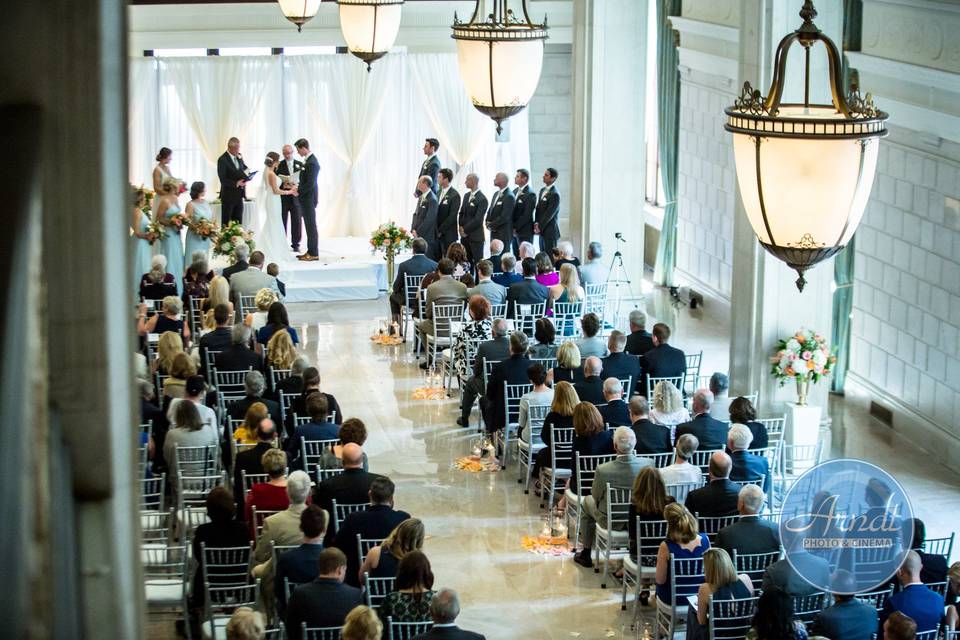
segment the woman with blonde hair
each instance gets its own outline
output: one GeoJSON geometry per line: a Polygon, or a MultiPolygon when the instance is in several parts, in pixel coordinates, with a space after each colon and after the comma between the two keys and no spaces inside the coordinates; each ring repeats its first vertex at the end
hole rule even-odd
{"type": "Polygon", "coordinates": [[[564,303],[568,302],[573,303],[583,300],[585,296],[576,267],[570,263],[564,263],[559,270],[560,275],[558,283],[548,288],[548,297],[552,306],[552,302],[564,303]]]}
{"type": "Polygon", "coordinates": [[[174,278],[179,294],[182,292],[181,287],[184,265],[184,249],[181,234],[184,219],[184,214],[178,203],[178,198],[182,185],[181,181],[175,178],[168,177],[163,180],[157,199],[156,220],[164,232],[160,239],[161,253],[167,257],[167,267],[174,278]]]}
{"type": "Polygon", "coordinates": [[[582,361],[579,347],[571,340],[567,340],[561,344],[557,351],[557,365],[551,370],[548,378],[548,382],[557,383],[562,381],[572,383],[582,379],[583,375],[581,367],[582,361]]]}
{"type": "MultiPolygon", "coordinates": [[[[708,636],[708,619],[711,607],[711,600],[739,600],[752,597],[754,591],[752,581],[747,574],[737,574],[734,564],[726,550],[718,547],[708,549],[703,553],[704,581],[700,586],[697,595],[697,608],[695,612],[692,607],[688,609],[687,640],[706,640],[708,636]]],[[[723,621],[717,621],[718,630],[723,628],[723,621]]]]}
{"type": "Polygon", "coordinates": [[[653,396],[653,407],[649,414],[649,419],[656,424],[667,425],[677,425],[690,421],[691,417],[687,409],[683,405],[683,399],[680,391],[671,381],[662,380],[654,387],[653,396]]]}
{"type": "Polygon", "coordinates": [[[375,610],[364,605],[358,605],[347,614],[344,625],[341,631],[341,640],[380,640],[383,632],[383,625],[375,610]]]}
{"type": "Polygon", "coordinates": [[[263,615],[259,612],[255,611],[249,607],[238,607],[233,613],[225,628],[227,640],[262,640],[265,636],[265,626],[263,615]]]}
{"type": "Polygon", "coordinates": [[[188,378],[197,374],[197,368],[192,359],[187,353],[182,351],[174,355],[169,371],[169,376],[164,380],[163,387],[163,394],[165,398],[182,398],[184,395],[187,377],[188,378]]]}
{"type": "MultiPolygon", "coordinates": [[[[657,555],[655,572],[656,596],[659,603],[667,607],[671,607],[670,564],[671,555],[677,559],[701,558],[710,547],[710,541],[706,534],[699,532],[697,518],[683,505],[675,502],[667,505],[664,510],[663,516],[667,523],[667,538],[660,544],[657,555]]],[[[697,583],[687,578],[677,578],[678,585],[689,587],[697,583]]]]}
{"type": "Polygon", "coordinates": [[[139,305],[137,330],[140,336],[146,336],[151,333],[163,333],[169,331],[175,332],[183,338],[184,344],[188,344],[190,339],[190,332],[188,324],[182,319],[183,303],[179,297],[171,295],[163,298],[161,314],[155,314],[147,320],[147,306],[144,302],[139,305]]]}
{"type": "Polygon", "coordinates": [[[167,375],[171,369],[173,364],[173,360],[176,355],[184,352],[183,342],[179,334],[172,331],[167,331],[160,335],[157,346],[157,358],[152,364],[152,372],[158,372],[163,375],[167,375]]]}
{"type": "Polygon", "coordinates": [[[245,497],[245,509],[244,516],[245,520],[250,526],[251,532],[255,533],[255,524],[252,520],[252,511],[255,507],[259,511],[281,511],[289,507],[289,499],[287,491],[287,455],[282,449],[272,448],[264,452],[261,458],[261,464],[263,471],[268,477],[267,482],[260,482],[253,484],[245,497]]]}
{"type": "Polygon", "coordinates": [[[214,318],[214,310],[218,304],[226,304],[230,311],[229,318],[234,318],[234,306],[230,296],[230,287],[229,282],[225,277],[217,275],[211,280],[208,286],[208,296],[201,307],[204,312],[203,323],[203,328],[207,330],[212,330],[216,328],[216,322],[214,318]]]}
{"type": "Polygon", "coordinates": [[[363,573],[369,573],[371,577],[396,577],[399,563],[407,553],[422,549],[425,536],[425,529],[422,521],[416,518],[408,518],[395,527],[382,544],[374,547],[369,551],[359,571],[359,578],[362,584],[363,573]]]}
{"type": "Polygon", "coordinates": [[[545,447],[538,452],[535,465],[532,471],[533,478],[538,479],[540,474],[540,468],[549,467],[551,461],[551,453],[550,449],[553,437],[553,429],[558,428],[574,428],[573,418],[575,409],[579,403],[579,398],[572,384],[567,381],[555,383],[553,399],[550,410],[544,420],[541,435],[545,447]]]}
{"type": "Polygon", "coordinates": [[[254,402],[248,408],[245,415],[243,423],[234,431],[233,436],[235,441],[240,444],[255,444],[257,441],[257,430],[260,423],[263,419],[270,417],[268,407],[262,402],[254,402]]]}
{"type": "Polygon", "coordinates": [[[266,362],[272,369],[289,370],[293,362],[297,356],[292,340],[289,333],[285,331],[279,331],[274,333],[267,344],[266,351],[266,362]]]}
{"type": "Polygon", "coordinates": [[[255,294],[254,303],[257,310],[248,314],[244,319],[244,323],[256,332],[266,324],[268,312],[272,304],[278,301],[276,293],[271,288],[262,288],[255,294]]]}

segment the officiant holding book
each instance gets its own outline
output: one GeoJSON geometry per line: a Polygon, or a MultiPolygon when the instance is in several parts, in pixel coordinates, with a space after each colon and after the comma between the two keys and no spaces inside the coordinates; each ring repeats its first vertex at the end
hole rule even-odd
{"type": "Polygon", "coordinates": [[[246,184],[250,177],[247,172],[247,168],[239,152],[240,142],[238,138],[232,137],[228,140],[227,149],[219,158],[217,164],[217,170],[221,188],[220,193],[221,205],[221,223],[226,224],[234,221],[242,224],[244,193],[246,184]]]}

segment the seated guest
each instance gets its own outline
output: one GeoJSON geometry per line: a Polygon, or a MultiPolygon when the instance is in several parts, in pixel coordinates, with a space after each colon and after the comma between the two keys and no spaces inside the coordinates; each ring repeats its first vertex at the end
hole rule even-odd
{"type": "Polygon", "coordinates": [[[732,424],[728,432],[727,446],[732,463],[732,467],[730,475],[731,480],[742,481],[758,481],[763,476],[762,490],[766,493],[771,490],[772,474],[769,464],[769,460],[763,456],[750,453],[747,450],[752,439],[752,434],[746,426],[741,424],[732,424]]]}
{"type": "Polygon", "coordinates": [[[921,582],[925,584],[938,583],[947,581],[948,568],[946,559],[943,555],[926,553],[922,550],[926,539],[925,523],[920,518],[911,518],[904,522],[904,537],[911,535],[912,542],[911,547],[920,557],[922,566],[920,574],[921,582]]]}
{"type": "Polygon", "coordinates": [[[625,334],[618,330],[613,330],[607,340],[608,355],[602,359],[603,372],[602,378],[614,377],[622,379],[630,378],[634,387],[640,383],[641,377],[640,361],[638,357],[625,352],[627,338],[625,334]]]}
{"type": "Polygon", "coordinates": [[[279,295],[279,289],[276,278],[263,271],[265,258],[263,252],[256,250],[250,255],[248,268],[231,276],[229,280],[232,293],[236,300],[241,296],[255,296],[258,291],[263,288],[268,288],[275,291],[279,295]]]}
{"type": "Polygon", "coordinates": [[[765,585],[758,600],[749,631],[747,635],[747,640],[807,640],[808,634],[803,622],[795,617],[792,597],[780,589],[774,588],[768,590],[765,585]]]}
{"type": "Polygon", "coordinates": [[[647,454],[667,453],[672,450],[670,429],[662,425],[658,425],[648,418],[648,402],[646,398],[635,394],[630,400],[628,404],[629,419],[637,439],[637,453],[642,455],[647,454]]]}
{"type": "Polygon", "coordinates": [[[328,413],[333,423],[340,424],[343,420],[343,413],[335,397],[331,394],[322,392],[320,388],[321,382],[321,377],[317,367],[308,367],[303,371],[302,382],[302,391],[300,396],[294,399],[287,414],[287,422],[285,426],[288,434],[292,436],[295,416],[307,416],[306,399],[311,395],[319,392],[327,398],[328,413]]]}
{"type": "Polygon", "coordinates": [[[221,275],[213,277],[208,286],[208,296],[201,305],[201,310],[203,313],[201,325],[204,330],[212,330],[215,326],[214,311],[217,305],[224,304],[228,306],[230,319],[235,317],[235,309],[230,294],[230,288],[228,279],[221,275]]]}
{"type": "Polygon", "coordinates": [[[548,382],[555,384],[562,381],[567,382],[572,384],[583,379],[583,373],[581,366],[582,361],[579,349],[575,342],[569,340],[562,343],[557,350],[557,364],[551,371],[548,377],[548,382]]]}
{"type": "Polygon", "coordinates": [[[749,399],[744,397],[739,397],[732,400],[729,407],[729,422],[747,425],[753,436],[750,449],[759,449],[769,447],[767,428],[761,423],[756,421],[756,411],[749,399]]]}
{"type": "Polygon", "coordinates": [[[676,432],[677,436],[689,433],[696,436],[700,443],[701,450],[723,449],[727,442],[728,424],[721,422],[710,416],[710,410],[714,395],[707,389],[701,389],[694,393],[692,402],[693,420],[677,425],[676,432]]]}
{"type": "Polygon", "coordinates": [[[603,382],[603,397],[606,404],[599,408],[604,423],[612,427],[621,426],[632,426],[628,404],[622,399],[623,393],[623,388],[620,379],[613,377],[607,377],[603,382]]]}
{"type": "Polygon", "coordinates": [[[557,357],[557,351],[558,347],[554,343],[556,335],[556,330],[552,321],[548,318],[541,318],[536,321],[534,328],[534,336],[535,344],[529,346],[528,351],[528,357],[532,359],[552,359],[557,357]]]}
{"type": "Polygon", "coordinates": [[[317,576],[319,555],[324,549],[322,542],[327,525],[328,515],[325,511],[311,504],[300,514],[300,530],[304,534],[300,546],[278,554],[274,582],[274,592],[277,597],[277,613],[281,618],[285,618],[286,610],[286,582],[297,585],[312,582],[317,576]]]}
{"type": "Polygon", "coordinates": [[[790,553],[790,560],[784,558],[768,565],[764,571],[762,581],[762,591],[779,590],[791,597],[809,595],[821,591],[811,583],[822,584],[828,584],[830,579],[830,567],[826,560],[801,548],[794,548],[790,553]],[[798,570],[794,567],[800,567],[802,575],[798,570]]]}
{"type": "Polygon", "coordinates": [[[714,398],[710,411],[710,415],[717,420],[725,422],[729,420],[729,407],[733,400],[728,394],[729,386],[729,378],[724,373],[716,372],[711,375],[708,387],[713,394],[714,398]]]}
{"type": "Polygon", "coordinates": [[[383,625],[376,611],[365,605],[358,605],[347,614],[341,633],[341,640],[381,640],[383,632],[383,625]]]}
{"type": "Polygon", "coordinates": [[[398,264],[395,278],[391,288],[391,293],[389,297],[391,313],[394,322],[400,323],[400,313],[402,307],[407,306],[413,310],[417,309],[416,299],[406,300],[406,276],[423,276],[436,269],[437,263],[425,255],[428,249],[427,241],[422,238],[414,238],[412,245],[413,256],[398,264]]]}
{"type": "MultiPolygon", "coordinates": [[[[670,555],[678,559],[701,558],[710,547],[709,539],[706,534],[698,532],[698,523],[696,517],[683,505],[675,502],[666,505],[663,516],[667,523],[666,539],[660,543],[657,555],[655,572],[656,596],[659,603],[665,606],[673,606],[670,582],[670,555]]],[[[689,585],[696,584],[687,578],[684,584],[689,585]]]]}
{"type": "Polygon", "coordinates": [[[199,341],[199,353],[203,375],[208,380],[212,379],[206,365],[207,361],[206,351],[222,352],[228,350],[232,343],[232,335],[230,327],[231,318],[229,308],[223,304],[219,304],[214,310],[214,317],[216,324],[216,328],[202,335],[199,341]]]}
{"type": "Polygon", "coordinates": [[[888,597],[884,603],[880,616],[881,624],[885,622],[893,612],[898,611],[911,618],[916,624],[918,633],[934,630],[938,628],[944,615],[944,598],[921,582],[922,561],[920,555],[912,550],[907,553],[896,575],[902,589],[888,597]]]}
{"type": "Polygon", "coordinates": [[[160,334],[157,343],[157,356],[151,367],[151,373],[158,372],[162,375],[168,375],[173,363],[173,358],[178,354],[184,352],[183,341],[181,337],[178,333],[172,331],[168,331],[160,334]]]}
{"type": "Polygon", "coordinates": [[[474,267],[468,259],[465,247],[459,242],[452,242],[447,249],[445,257],[453,262],[454,267],[453,274],[453,278],[459,281],[469,288],[474,286],[475,282],[472,274],[474,267]]]}
{"type": "Polygon", "coordinates": [[[254,507],[259,512],[267,512],[281,511],[289,507],[289,499],[287,493],[287,479],[286,475],[287,465],[287,455],[280,449],[270,449],[263,454],[261,461],[261,465],[268,477],[267,482],[257,482],[252,485],[245,499],[245,519],[251,529],[251,538],[256,533],[256,529],[252,514],[254,507]]]}
{"type": "Polygon", "coordinates": [[[657,424],[666,425],[676,425],[684,423],[690,420],[690,414],[684,406],[681,392],[672,382],[664,380],[657,383],[653,393],[653,406],[650,412],[650,420],[657,424]]]}
{"type": "Polygon", "coordinates": [[[186,352],[180,352],[174,356],[168,377],[164,380],[162,390],[164,398],[164,405],[168,407],[171,400],[184,397],[187,379],[197,375],[197,369],[191,357],[186,352]]]}
{"type": "Polygon", "coordinates": [[[746,485],[739,491],[737,509],[741,517],[735,522],[719,530],[716,540],[716,546],[725,549],[731,556],[735,553],[742,554],[756,554],[771,553],[780,550],[780,539],[778,527],[775,523],[758,516],[764,505],[765,495],[756,485],[746,485]]]}
{"type": "Polygon", "coordinates": [[[486,299],[491,305],[498,305],[505,304],[507,291],[505,287],[492,280],[493,272],[493,264],[488,260],[482,260],[477,264],[478,283],[473,287],[468,290],[468,296],[472,297],[476,295],[479,295],[486,299]]]}
{"type": "Polygon", "coordinates": [[[364,504],[368,502],[370,485],[375,479],[383,477],[363,470],[363,452],[359,446],[353,443],[344,445],[341,453],[342,457],[343,472],[325,479],[315,487],[313,503],[328,511],[331,515],[331,524],[328,528],[325,545],[329,546],[333,544],[336,531],[332,502],[336,500],[338,504],[364,504]]]}
{"type": "Polygon", "coordinates": [[[296,356],[296,351],[290,336],[287,332],[276,332],[271,338],[268,343],[265,350],[265,362],[271,369],[278,370],[289,370],[296,356]]]}
{"type": "MultiPolygon", "coordinates": [[[[642,356],[641,364],[646,377],[662,377],[673,378],[686,375],[686,358],[684,352],[668,344],[671,334],[670,328],[665,323],[658,323],[653,326],[652,339],[654,347],[642,356]]],[[[647,388],[645,380],[641,389],[647,388]]]]}
{"type": "Polygon", "coordinates": [[[298,335],[295,329],[291,327],[288,319],[288,315],[285,306],[280,302],[275,302],[269,308],[265,325],[256,332],[257,344],[266,346],[276,331],[284,330],[289,334],[294,345],[299,345],[298,335]]]}
{"type": "Polygon", "coordinates": [[[463,305],[467,299],[467,286],[462,282],[454,278],[454,262],[448,258],[443,258],[438,264],[437,271],[439,278],[427,287],[424,309],[424,319],[419,323],[418,328],[421,333],[421,347],[426,350],[428,356],[420,366],[421,369],[427,369],[431,366],[429,352],[427,348],[428,338],[436,335],[433,319],[434,305],[463,305]]]}
{"type": "Polygon", "coordinates": [[[419,622],[429,620],[429,607],[434,593],[433,589],[434,579],[429,560],[422,551],[414,550],[404,555],[398,564],[394,589],[388,594],[379,607],[379,613],[385,619],[389,617],[395,622],[419,622]]]}
{"type": "Polygon", "coordinates": [[[584,360],[583,371],[583,379],[573,383],[581,402],[590,402],[595,405],[604,403],[603,388],[603,380],[599,377],[602,370],[602,363],[599,357],[593,356],[589,356],[584,360]]]}
{"type": "Polygon", "coordinates": [[[559,272],[557,272],[550,255],[544,252],[540,252],[534,257],[537,270],[536,281],[545,287],[549,287],[558,284],[560,280],[559,272]]]}
{"type": "Polygon", "coordinates": [[[163,254],[156,254],[151,259],[151,270],[142,276],[139,287],[140,300],[161,300],[168,296],[177,296],[176,278],[173,274],[166,271],[167,259],[163,254]]]}
{"type": "Polygon", "coordinates": [[[504,383],[511,384],[526,384],[528,380],[527,371],[531,363],[525,355],[528,344],[527,336],[518,330],[510,335],[510,357],[492,367],[485,394],[481,402],[486,430],[490,433],[504,428],[506,421],[504,402],[504,383]]]}
{"type": "Polygon", "coordinates": [[[370,549],[359,570],[358,578],[362,581],[363,574],[367,573],[372,577],[393,577],[397,575],[398,564],[408,553],[422,549],[425,533],[424,524],[417,518],[407,518],[395,527],[381,544],[370,549]]]}
{"type": "Polygon", "coordinates": [[[215,426],[204,422],[196,405],[190,401],[179,401],[174,409],[173,422],[173,428],[168,430],[163,442],[163,453],[171,478],[177,478],[176,447],[218,446],[219,441],[219,435],[215,426]]]}
{"type": "Polygon", "coordinates": [[[559,258],[554,261],[554,263],[557,269],[561,268],[563,264],[570,264],[574,267],[579,270],[581,265],[579,258],[574,256],[574,249],[572,243],[567,240],[563,240],[558,243],[557,248],[559,252],[559,258]]]}
{"type": "MultiPolygon", "coordinates": [[[[522,263],[523,260],[528,258],[535,260],[537,253],[536,249],[532,243],[527,241],[520,242],[518,249],[518,260],[522,263]]],[[[536,262],[534,262],[535,266],[536,262]]]]}
{"type": "Polygon", "coordinates": [[[234,250],[235,263],[222,269],[222,275],[228,282],[233,274],[243,271],[249,268],[249,264],[248,260],[250,252],[249,246],[245,243],[241,243],[234,250]]]}
{"type": "Polygon", "coordinates": [[[238,500],[238,510],[242,510],[246,498],[244,489],[243,480],[244,473],[248,475],[266,473],[262,464],[263,455],[268,451],[274,449],[277,433],[275,424],[268,418],[264,418],[258,424],[256,431],[256,443],[254,447],[238,452],[234,462],[234,494],[238,500]]]}
{"type": "Polygon", "coordinates": [[[907,615],[897,611],[892,613],[886,620],[881,627],[882,633],[880,637],[884,640],[915,640],[918,629],[917,623],[907,615]]]}
{"type": "Polygon", "coordinates": [[[609,270],[608,266],[603,264],[602,259],[603,252],[601,243],[594,241],[589,243],[586,253],[586,262],[579,268],[581,279],[584,285],[597,284],[602,284],[606,282],[609,274],[609,270]]]}
{"type": "Polygon", "coordinates": [[[275,279],[276,284],[280,295],[283,298],[286,294],[285,284],[279,280],[279,266],[275,263],[272,262],[267,265],[266,270],[267,274],[275,279]]]}
{"type": "Polygon", "coordinates": [[[256,403],[262,403],[266,408],[272,420],[278,425],[282,423],[280,407],[278,402],[265,398],[266,382],[263,374],[257,370],[249,370],[244,377],[244,385],[245,397],[229,403],[226,408],[227,414],[230,418],[236,419],[243,418],[246,414],[249,407],[256,403]]]}
{"type": "Polygon", "coordinates": [[[209,269],[205,251],[197,251],[192,254],[192,260],[190,266],[186,270],[183,277],[183,292],[182,299],[185,307],[189,310],[191,306],[195,306],[209,296],[209,283],[213,276],[213,272],[209,269]]]}
{"type": "MultiPolygon", "coordinates": [[[[659,521],[664,520],[664,509],[666,505],[675,501],[673,497],[666,493],[666,486],[656,468],[651,465],[642,468],[633,483],[628,519],[629,551],[631,558],[636,562],[638,557],[638,541],[637,518],[644,522],[659,521]]],[[[648,596],[641,592],[641,601],[645,603],[648,596]]],[[[649,553],[650,549],[645,549],[643,553],[649,553]]]]}
{"type": "Polygon", "coordinates": [[[503,242],[500,239],[494,238],[489,242],[489,257],[487,258],[491,263],[493,268],[492,273],[499,273],[502,269],[501,264],[502,256],[506,253],[503,242]]]}
{"type": "Polygon", "coordinates": [[[605,358],[609,353],[607,347],[607,342],[597,335],[602,327],[601,321],[598,315],[592,312],[584,315],[580,322],[583,336],[576,341],[579,350],[582,358],[586,358],[592,356],[599,358],[605,358]]]}
{"type": "Polygon", "coordinates": [[[536,462],[532,471],[533,478],[537,479],[541,468],[551,466],[551,453],[550,449],[553,439],[552,433],[554,428],[574,428],[573,417],[575,409],[579,402],[577,395],[572,385],[568,382],[560,382],[554,385],[554,395],[550,410],[545,418],[541,434],[541,439],[545,447],[537,453],[536,462]]]}
{"type": "Polygon", "coordinates": [[[333,544],[344,552],[348,560],[348,571],[344,582],[356,586],[363,586],[359,572],[361,562],[358,556],[357,538],[383,540],[402,522],[411,517],[407,512],[394,509],[395,484],[388,478],[380,476],[372,481],[368,492],[370,505],[364,510],[350,514],[341,524],[333,544]]]}
{"type": "Polygon", "coordinates": [[[460,612],[460,603],[457,593],[451,589],[440,589],[434,596],[431,602],[430,609],[431,618],[434,624],[430,630],[413,638],[413,640],[486,640],[483,635],[458,628],[454,623],[460,612]]]}
{"type": "Polygon", "coordinates": [[[947,574],[948,580],[945,602],[946,606],[945,627],[951,631],[956,630],[960,624],[960,616],[958,616],[957,603],[960,592],[960,561],[953,563],[950,567],[947,574]]]}
{"type": "MultiPolygon", "coordinates": [[[[639,357],[644,355],[654,347],[651,334],[645,330],[646,314],[642,311],[638,309],[633,309],[629,315],[629,321],[630,335],[627,337],[626,352],[639,357]]],[[[643,380],[637,380],[634,384],[639,385],[643,380]]],[[[643,392],[647,392],[644,388],[643,392]]]]}
{"type": "Polygon", "coordinates": [[[144,337],[150,334],[160,334],[171,331],[180,335],[185,345],[189,343],[191,335],[189,325],[182,319],[183,304],[181,299],[175,295],[167,295],[163,300],[161,313],[152,315],[147,319],[147,304],[142,302],[139,306],[137,330],[139,335],[144,337]]]}
{"type": "MultiPolygon", "coordinates": [[[[576,269],[571,265],[560,268],[560,280],[558,284],[548,287],[548,305],[550,309],[554,309],[554,304],[571,304],[585,301],[585,292],[580,284],[576,269]]],[[[557,321],[561,326],[563,336],[573,336],[576,321],[573,316],[566,314],[558,316],[557,321]]],[[[553,310],[548,313],[553,314],[553,310]]]]}
{"type": "Polygon", "coordinates": [[[312,469],[304,469],[305,462],[302,457],[302,441],[337,440],[339,436],[339,426],[328,420],[328,406],[326,396],[321,393],[315,393],[306,397],[306,408],[311,420],[307,423],[296,426],[293,434],[286,446],[286,450],[290,458],[292,468],[312,471],[312,469]]]}
{"type": "Polygon", "coordinates": [[[491,329],[491,339],[479,345],[472,367],[472,375],[464,382],[461,404],[461,415],[457,420],[457,424],[463,426],[469,426],[469,417],[477,397],[485,393],[484,372],[487,362],[500,362],[510,358],[510,342],[508,325],[505,319],[499,318],[492,321],[491,329]]]}
{"type": "Polygon", "coordinates": [[[326,548],[319,554],[317,578],[313,582],[300,586],[293,591],[287,609],[286,620],[287,637],[291,640],[301,640],[302,622],[309,627],[339,627],[343,625],[349,612],[363,602],[361,589],[343,584],[346,568],[346,557],[338,548],[326,548]]]}
{"type": "Polygon", "coordinates": [[[533,259],[529,258],[522,261],[523,276],[521,280],[515,282],[508,287],[507,299],[508,307],[508,317],[517,318],[519,305],[538,305],[546,302],[548,295],[547,287],[541,284],[536,280],[537,264],[533,259]]]}
{"type": "MultiPolygon", "coordinates": [[[[249,532],[243,522],[235,520],[235,510],[234,498],[226,487],[219,486],[212,489],[205,498],[206,514],[210,521],[197,526],[193,533],[192,542],[192,556],[197,564],[194,575],[190,603],[191,609],[203,608],[204,603],[204,573],[203,569],[204,557],[201,548],[201,543],[207,548],[225,548],[244,547],[249,545],[249,532]]],[[[219,576],[211,575],[211,582],[218,585],[223,580],[219,576]]]]}
{"type": "Polygon", "coordinates": [[[690,511],[702,517],[725,516],[737,513],[740,486],[729,480],[732,463],[729,455],[722,451],[718,451],[711,456],[709,463],[709,481],[707,485],[701,488],[691,491],[687,496],[685,504],[690,511]]]}
{"type": "Polygon", "coordinates": [[[255,311],[248,313],[243,322],[255,332],[266,325],[268,313],[270,308],[278,299],[276,292],[269,288],[262,288],[256,294],[254,299],[255,311]]]}
{"type": "Polygon", "coordinates": [[[238,371],[251,369],[260,372],[264,371],[264,363],[262,355],[255,353],[249,346],[252,339],[252,333],[250,328],[239,323],[231,328],[231,344],[230,348],[216,355],[214,359],[214,365],[218,371],[238,371]]]}
{"type": "Polygon", "coordinates": [[[832,582],[842,589],[845,593],[833,593],[833,605],[824,608],[813,620],[813,632],[824,637],[848,640],[870,640],[878,630],[879,622],[877,608],[859,600],[853,594],[857,589],[856,580],[850,572],[840,569],[834,576],[832,582]]]}
{"type": "MultiPolygon", "coordinates": [[[[578,453],[582,456],[605,455],[615,453],[613,439],[614,431],[605,429],[599,410],[592,404],[588,402],[581,402],[574,408],[573,419],[574,434],[573,439],[573,452],[578,453]]],[[[575,486],[571,487],[576,490],[575,486]]]]}
{"type": "Polygon", "coordinates": [[[699,466],[693,465],[690,461],[697,450],[699,443],[694,435],[686,434],[676,440],[674,463],[659,470],[664,483],[668,485],[687,483],[702,483],[702,472],[699,466]]]}
{"type": "MultiPolygon", "coordinates": [[[[696,610],[689,608],[687,623],[687,640],[706,640],[708,636],[708,621],[712,600],[740,600],[752,597],[754,591],[752,582],[747,574],[737,574],[731,556],[722,548],[709,548],[703,555],[704,581],[698,589],[696,610]]],[[[723,632],[724,621],[716,621],[717,632],[723,632]]]]}
{"type": "Polygon", "coordinates": [[[226,625],[225,630],[227,640],[262,640],[265,636],[266,627],[263,615],[259,612],[247,607],[240,607],[235,609],[226,625]]]}
{"type": "MultiPolygon", "coordinates": [[[[351,443],[361,447],[365,444],[367,433],[365,425],[362,421],[356,418],[350,418],[345,420],[338,430],[339,443],[324,451],[321,458],[322,469],[338,469],[343,468],[342,459],[343,446],[351,443]]],[[[368,471],[368,459],[364,451],[362,469],[368,471]]]]}
{"type": "MultiPolygon", "coordinates": [[[[649,459],[637,457],[635,453],[636,440],[632,430],[627,427],[618,427],[613,434],[613,449],[616,454],[616,459],[597,466],[590,495],[582,497],[580,535],[583,548],[574,558],[575,563],[585,567],[592,567],[591,550],[595,538],[596,526],[607,528],[606,501],[607,486],[630,490],[634,485],[634,480],[643,468],[653,466],[649,459]]],[[[574,425],[575,430],[584,423],[596,425],[599,419],[596,408],[588,403],[580,403],[574,413],[574,425]]],[[[597,455],[600,451],[586,455],[597,455]]]]}
{"type": "Polygon", "coordinates": [[[514,284],[523,281],[523,275],[516,273],[516,269],[517,261],[515,256],[510,253],[504,253],[501,258],[500,263],[500,270],[494,273],[491,278],[493,282],[507,289],[514,284]]]}
{"type": "Polygon", "coordinates": [[[233,438],[236,443],[241,444],[256,444],[258,427],[265,420],[270,419],[267,407],[263,402],[254,402],[248,408],[243,418],[243,422],[233,431],[233,438]]]}
{"type": "Polygon", "coordinates": [[[270,398],[280,402],[280,393],[293,394],[302,394],[303,390],[303,376],[304,372],[310,365],[309,359],[303,355],[298,355],[294,360],[290,368],[290,375],[280,380],[274,384],[274,392],[270,398]]]}
{"type": "Polygon", "coordinates": [[[525,442],[530,443],[529,412],[530,406],[552,405],[554,390],[546,385],[547,374],[543,366],[539,362],[529,365],[527,373],[529,381],[533,386],[532,390],[524,394],[519,400],[519,414],[518,421],[520,438],[525,442]]]}
{"type": "Polygon", "coordinates": [[[465,323],[460,331],[453,337],[453,345],[450,352],[454,369],[460,378],[465,379],[469,376],[473,362],[468,362],[469,346],[479,347],[480,343],[490,340],[492,335],[491,304],[483,295],[475,294],[468,299],[467,309],[471,322],[465,323]]]}
{"type": "Polygon", "coordinates": [[[168,423],[171,428],[177,426],[175,415],[177,405],[181,402],[188,401],[193,403],[200,415],[201,419],[209,433],[215,433],[219,438],[222,430],[218,422],[216,412],[203,404],[203,398],[207,389],[204,379],[199,374],[187,378],[184,387],[184,394],[182,398],[171,400],[167,412],[168,423]]]}

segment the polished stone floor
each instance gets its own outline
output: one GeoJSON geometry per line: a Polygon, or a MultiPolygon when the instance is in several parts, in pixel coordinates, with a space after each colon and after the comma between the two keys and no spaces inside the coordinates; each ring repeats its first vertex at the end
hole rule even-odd
{"type": "MultiPolygon", "coordinates": [[[[455,426],[457,400],[412,400],[412,391],[426,382],[407,346],[387,347],[372,344],[369,338],[388,311],[385,300],[365,302],[290,305],[290,320],[304,338],[302,347],[321,372],[323,389],[336,396],[346,416],[361,417],[370,433],[366,447],[372,471],[390,476],[397,484],[396,506],[424,520],[429,537],[424,549],[432,563],[437,585],[459,590],[464,610],[458,623],[491,639],[638,638],[644,621],[653,619],[648,608],[638,631],[631,631],[631,612],[620,613],[618,589],[601,589],[599,576],[574,564],[571,557],[539,557],[522,549],[521,538],[538,530],[543,520],[537,497],[523,495],[515,467],[503,473],[471,473],[451,468],[454,460],[468,453],[475,432],[455,426]]],[[[831,399],[832,428],[830,454],[862,457],[892,471],[907,488],[919,515],[927,521],[928,535],[937,537],[957,528],[955,515],[960,509],[960,478],[928,460],[919,450],[867,415],[864,404],[853,397],[831,399]]],[[[655,292],[648,303],[648,313],[674,326],[674,343],[686,349],[704,349],[703,371],[726,370],[729,308],[708,304],[707,309],[676,311],[655,292]]],[[[172,637],[172,625],[150,624],[151,638],[172,637]]]]}

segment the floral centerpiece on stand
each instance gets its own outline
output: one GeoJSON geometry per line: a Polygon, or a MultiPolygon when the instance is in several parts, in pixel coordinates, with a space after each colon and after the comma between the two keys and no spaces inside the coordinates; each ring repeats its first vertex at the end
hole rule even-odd
{"type": "Polygon", "coordinates": [[[255,245],[252,231],[244,229],[239,222],[233,221],[221,227],[213,240],[213,251],[215,256],[223,256],[229,259],[231,264],[236,262],[235,248],[245,243],[251,253],[254,249],[255,245]]]}
{"type": "Polygon", "coordinates": [[[836,361],[836,357],[822,335],[813,331],[801,329],[787,339],[778,340],[777,352],[771,359],[771,373],[783,387],[791,378],[796,381],[798,400],[797,405],[805,405],[810,382],[816,384],[822,378],[829,376],[836,361]]]}
{"type": "Polygon", "coordinates": [[[409,248],[412,244],[413,238],[405,228],[397,226],[395,222],[389,221],[379,226],[371,235],[370,242],[373,252],[382,252],[387,263],[387,273],[388,287],[393,282],[395,270],[395,258],[400,252],[409,248]]]}

